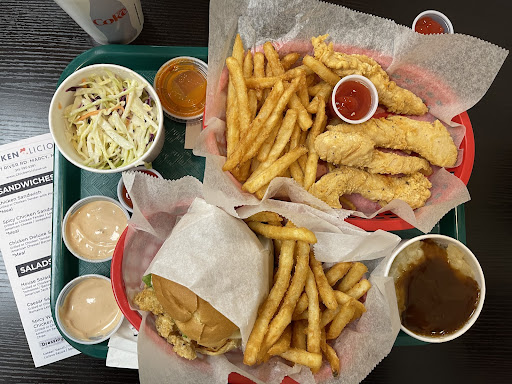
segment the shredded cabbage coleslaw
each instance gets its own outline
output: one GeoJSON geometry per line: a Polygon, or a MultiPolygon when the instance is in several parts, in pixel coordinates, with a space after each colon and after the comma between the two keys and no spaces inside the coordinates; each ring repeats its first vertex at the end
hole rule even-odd
{"type": "Polygon", "coordinates": [[[66,120],[68,137],[77,152],[83,159],[83,165],[99,169],[116,169],[132,163],[143,155],[151,147],[158,129],[158,119],[155,104],[141,82],[135,79],[124,79],[106,70],[104,75],[92,75],[75,87],[71,87],[67,91],[74,91],[74,103],[64,108],[64,116],[66,120]]]}

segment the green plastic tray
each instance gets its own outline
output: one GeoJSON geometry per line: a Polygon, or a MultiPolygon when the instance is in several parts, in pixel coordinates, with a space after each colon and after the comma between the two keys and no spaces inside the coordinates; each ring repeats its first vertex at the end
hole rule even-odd
{"type": "MultiPolygon", "coordinates": [[[[52,314],[55,321],[55,302],[60,291],[69,281],[80,275],[94,273],[110,276],[110,262],[96,264],[84,262],[74,257],[63,244],[61,233],[61,222],[68,208],[78,200],[84,197],[98,194],[117,198],[116,187],[121,174],[101,175],[82,170],[71,164],[56,149],[54,164],[54,189],[53,212],[51,301],[52,314]]],[[[159,67],[171,58],[179,56],[193,56],[207,62],[207,47],[168,47],[146,46],[128,46],[108,45],[94,48],[78,56],[66,67],[59,80],[59,84],[75,70],[88,65],[100,63],[109,63],[123,65],[136,71],[152,83],[159,67]]],[[[152,165],[167,179],[176,179],[186,175],[192,175],[202,181],[204,170],[204,158],[193,156],[192,151],[183,149],[184,141],[185,125],[165,118],[166,134],[164,148],[152,165]]],[[[431,233],[444,234],[455,238],[465,243],[466,239],[465,232],[464,207],[461,205],[447,214],[434,228],[431,233]]],[[[66,338],[73,347],[90,356],[105,359],[107,354],[107,342],[95,345],[86,345],[78,344],[66,338]]],[[[396,346],[424,344],[401,332],[395,341],[396,346]]],[[[394,233],[405,239],[420,235],[420,231],[413,229],[394,233]]]]}

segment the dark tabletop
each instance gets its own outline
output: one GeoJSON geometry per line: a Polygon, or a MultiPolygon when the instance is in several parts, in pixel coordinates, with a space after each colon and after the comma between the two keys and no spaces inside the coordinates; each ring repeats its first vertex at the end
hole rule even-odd
{"type": "MultiPolygon", "coordinates": [[[[512,257],[508,248],[512,225],[512,153],[512,131],[510,124],[512,63],[509,57],[488,92],[479,103],[468,111],[474,130],[476,149],[474,169],[468,185],[472,200],[465,205],[467,243],[480,260],[486,279],[487,293],[483,310],[477,322],[463,337],[445,344],[409,347],[395,347],[364,382],[425,383],[503,383],[512,382],[512,326],[512,283],[512,257]]],[[[0,144],[49,132],[47,118],[48,107],[59,76],[66,66],[74,57],[97,44],[51,0],[1,0],[0,15],[0,144]]],[[[35,370],[3,262],[0,257],[0,382],[13,383],[138,383],[138,373],[134,370],[107,368],[104,361],[81,354],[35,370]]],[[[403,0],[376,1],[357,0],[336,2],[357,10],[392,19],[401,24],[410,25],[417,14],[426,9],[436,9],[449,16],[456,32],[475,36],[510,50],[512,46],[510,27],[511,1],[433,0],[426,2],[403,0]]],[[[133,43],[143,45],[175,45],[208,46],[208,2],[199,0],[176,1],[156,0],[142,0],[145,21],[143,31],[133,43]]]]}

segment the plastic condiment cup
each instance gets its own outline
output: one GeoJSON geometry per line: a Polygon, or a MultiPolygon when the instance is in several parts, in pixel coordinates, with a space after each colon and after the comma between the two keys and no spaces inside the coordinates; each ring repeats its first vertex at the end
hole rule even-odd
{"type": "MultiPolygon", "coordinates": [[[[188,56],[180,56],[172,59],[163,64],[158,70],[153,83],[153,86],[162,101],[162,107],[166,115],[172,119],[179,122],[185,122],[198,120],[202,119],[204,112],[204,106],[193,115],[180,115],[171,111],[166,106],[167,90],[158,86],[158,82],[162,79],[161,78],[170,67],[175,66],[175,70],[179,70],[180,67],[187,68],[193,67],[196,70],[204,77],[205,81],[207,80],[208,65],[203,61],[197,58],[188,56]]],[[[204,98],[206,101],[206,90],[204,98]]]]}
{"type": "Polygon", "coordinates": [[[469,248],[459,241],[448,236],[436,234],[428,234],[415,237],[409,240],[400,243],[398,247],[393,251],[392,255],[385,268],[384,276],[389,276],[391,267],[397,256],[406,248],[413,243],[428,239],[432,240],[440,246],[445,247],[452,244],[462,251],[464,255],[464,259],[473,271],[473,277],[479,286],[480,292],[477,305],[471,316],[461,328],[455,332],[439,336],[426,336],[417,334],[408,329],[401,323],[401,330],[413,338],[430,343],[440,343],[450,341],[464,334],[476,321],[483,307],[486,289],[484,275],[478,260],[469,248]]]}
{"type": "MultiPolygon", "coordinates": [[[[64,287],[60,292],[57,298],[55,309],[55,316],[59,330],[64,336],[77,343],[88,345],[101,343],[109,338],[118,330],[122,323],[124,317],[121,310],[118,322],[108,333],[100,336],[87,339],[82,339],[75,336],[70,330],[66,328],[62,319],[60,310],[64,305],[67,295],[79,284],[83,282],[87,279],[103,279],[111,283],[109,278],[102,275],[94,274],[89,274],[77,277],[64,286],[64,287]]],[[[113,301],[117,306],[117,301],[113,301]]]]}
{"type": "Polygon", "coordinates": [[[335,86],[332,93],[331,100],[332,105],[333,109],[339,118],[348,123],[355,124],[359,124],[364,122],[370,119],[375,113],[378,106],[378,102],[379,100],[377,91],[374,85],[370,80],[363,76],[359,75],[348,75],[350,76],[343,77],[335,86]],[[345,117],[341,113],[336,106],[336,93],[340,85],[348,81],[354,81],[359,83],[363,85],[370,91],[371,101],[369,110],[365,116],[360,119],[356,120],[352,120],[345,117]]]}
{"type": "Polygon", "coordinates": [[[109,64],[95,64],[80,69],[68,76],[60,85],[55,92],[50,105],[48,118],[50,130],[54,141],[60,152],[69,162],[82,169],[97,173],[115,173],[125,171],[130,169],[153,161],[159,154],[162,150],[165,138],[165,130],[163,122],[163,111],[160,101],[156,92],[148,81],[143,77],[131,69],[117,65],[109,64]],[[141,83],[154,102],[157,118],[158,129],[150,147],[146,152],[130,164],[113,169],[98,169],[84,165],[83,159],[75,149],[68,137],[66,122],[64,115],[64,109],[74,102],[74,92],[67,92],[68,88],[75,87],[88,77],[94,75],[104,75],[106,70],[114,74],[119,76],[124,79],[134,79],[141,83]]]}
{"type": "Polygon", "coordinates": [[[112,259],[112,254],[110,257],[102,259],[93,259],[87,258],[79,254],[71,245],[66,233],[67,223],[71,215],[72,215],[83,206],[91,202],[98,201],[103,201],[110,202],[114,204],[122,210],[128,220],[131,218],[127,210],[116,200],[106,196],[96,195],[84,198],[78,201],[70,207],[63,218],[61,232],[62,230],[62,238],[68,250],[76,257],[81,260],[92,263],[99,263],[108,261],[112,259]]]}
{"type": "MultiPolygon", "coordinates": [[[[128,205],[124,197],[125,193],[124,189],[124,185],[123,178],[121,177],[118,183],[117,189],[117,193],[118,199],[121,204],[128,212],[133,213],[133,208],[128,205]]],[[[145,173],[151,174],[157,177],[158,178],[163,179],[163,177],[159,172],[154,169],[149,169],[143,166],[140,166],[130,170],[131,171],[141,171],[145,173]]]]}
{"type": "Polygon", "coordinates": [[[442,26],[446,34],[453,34],[454,32],[453,26],[450,20],[447,16],[440,12],[435,10],[427,10],[420,13],[414,20],[412,26],[413,31],[415,31],[416,24],[421,18],[425,17],[429,17],[431,18],[442,26]]]}

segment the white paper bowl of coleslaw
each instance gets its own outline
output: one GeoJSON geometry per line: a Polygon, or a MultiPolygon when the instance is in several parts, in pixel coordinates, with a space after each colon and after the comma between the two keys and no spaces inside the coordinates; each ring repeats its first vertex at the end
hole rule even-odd
{"type": "Polygon", "coordinates": [[[57,89],[51,101],[49,112],[49,121],[50,131],[59,150],[66,159],[79,168],[98,173],[118,173],[151,162],[157,157],[163,147],[165,136],[163,121],[163,110],[159,99],[151,84],[133,70],[113,64],[95,64],[78,70],[66,78],[57,89]]]}

